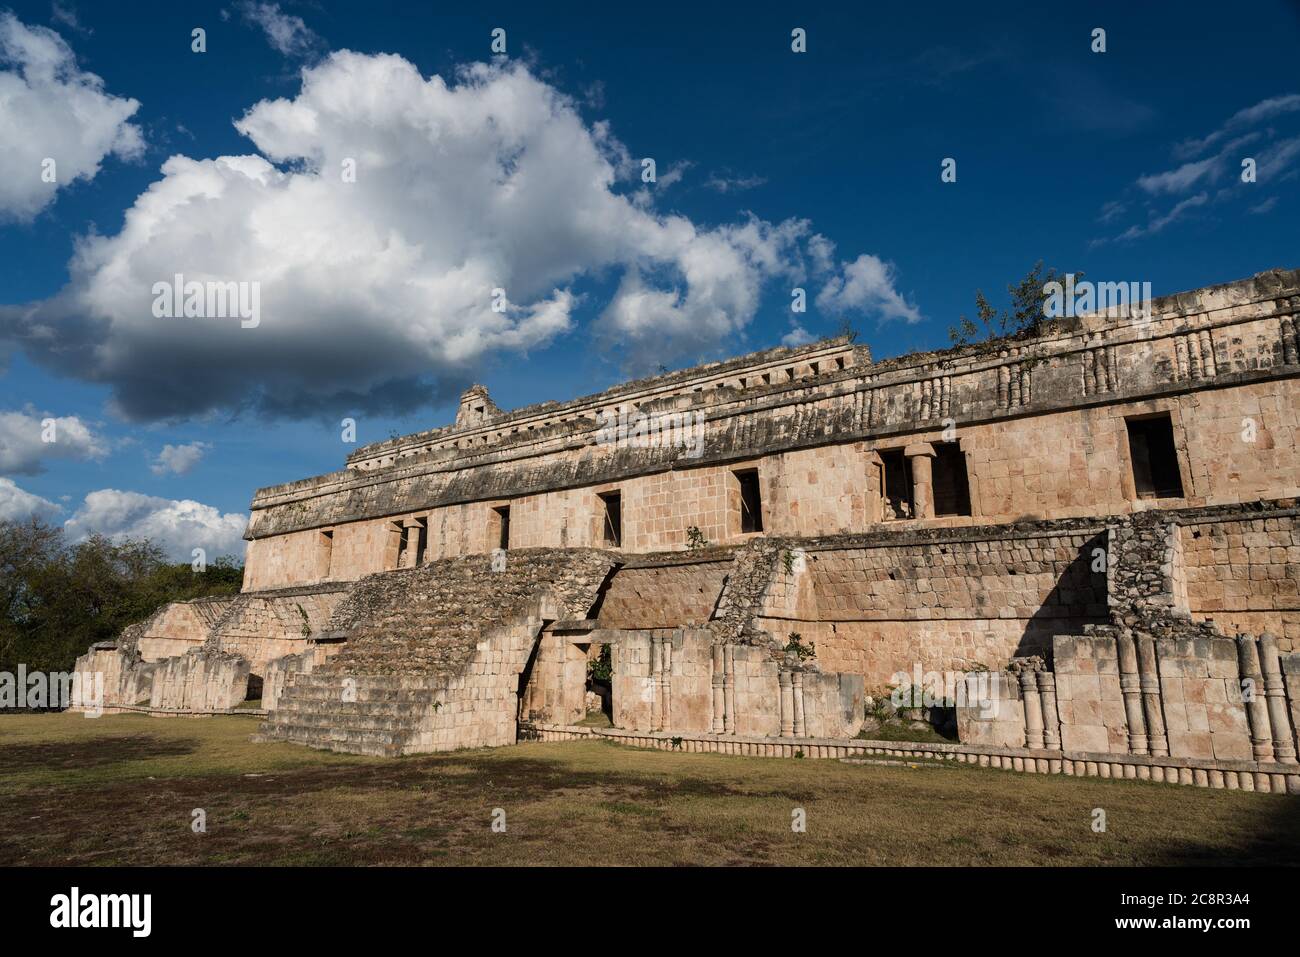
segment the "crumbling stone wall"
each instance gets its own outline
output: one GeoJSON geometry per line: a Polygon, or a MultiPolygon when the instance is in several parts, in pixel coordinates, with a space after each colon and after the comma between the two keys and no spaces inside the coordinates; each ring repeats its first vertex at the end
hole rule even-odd
{"type": "Polygon", "coordinates": [[[319,586],[253,594],[245,593],[229,604],[221,618],[214,623],[204,642],[209,650],[242,655],[249,660],[255,673],[261,674],[270,661],[289,655],[302,653],[308,644],[327,630],[333,612],[346,593],[346,588],[333,583],[319,586]]]}
{"type": "Polygon", "coordinates": [[[471,657],[482,633],[522,613],[544,589],[557,606],[552,618],[584,618],[593,604],[600,588],[617,562],[613,555],[595,550],[523,550],[508,552],[504,567],[494,571],[491,557],[479,555],[435,562],[421,567],[374,575],[358,583],[337,606],[328,630],[347,635],[346,647],[329,664],[335,670],[366,674],[413,673],[456,674],[471,657]]]}

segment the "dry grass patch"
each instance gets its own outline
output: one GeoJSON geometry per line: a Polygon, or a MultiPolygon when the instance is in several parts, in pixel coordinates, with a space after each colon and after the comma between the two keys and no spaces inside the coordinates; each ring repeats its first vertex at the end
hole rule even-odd
{"type": "Polygon", "coordinates": [[[1300,799],[1134,782],[1024,775],[950,764],[884,766],[643,751],[600,741],[534,744],[390,760],[331,754],[290,745],[249,743],[256,721],[241,718],[161,719],[126,714],[90,720],[70,715],[0,717],[0,864],[277,864],[858,865],[1290,863],[1300,858],[1300,799]],[[189,827],[195,807],[207,811],[207,834],[195,834],[189,827]],[[807,833],[791,831],[793,809],[806,810],[807,833]],[[1107,832],[1092,832],[1093,809],[1106,810],[1107,832]],[[506,813],[506,833],[490,829],[495,807],[506,813]]]}

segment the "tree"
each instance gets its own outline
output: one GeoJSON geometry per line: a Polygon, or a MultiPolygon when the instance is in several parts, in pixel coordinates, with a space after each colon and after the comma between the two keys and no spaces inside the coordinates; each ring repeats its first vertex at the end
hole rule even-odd
{"type": "MultiPolygon", "coordinates": [[[[1065,283],[1065,275],[1052,268],[1044,272],[1043,261],[1039,260],[1026,276],[1017,283],[1007,285],[1011,309],[995,309],[980,289],[975,294],[978,324],[963,314],[958,326],[949,327],[949,338],[956,347],[1009,338],[1037,335],[1041,330],[1046,318],[1044,308],[1048,296],[1043,287],[1052,282],[1065,283]]],[[[1075,272],[1074,277],[1076,282],[1083,277],[1083,272],[1075,272]]]]}
{"type": "Polygon", "coordinates": [[[243,569],[227,558],[218,559],[196,574],[188,563],[171,564],[160,547],[146,540],[113,541],[98,535],[69,546],[61,529],[36,520],[22,523],[0,520],[0,671],[15,672],[21,663],[30,671],[68,671],[92,643],[115,639],[126,626],[144,619],[166,602],[240,591],[243,569]]]}

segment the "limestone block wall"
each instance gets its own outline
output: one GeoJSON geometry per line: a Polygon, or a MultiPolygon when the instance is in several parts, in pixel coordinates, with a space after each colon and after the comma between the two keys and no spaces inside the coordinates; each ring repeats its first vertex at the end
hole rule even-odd
{"type": "Polygon", "coordinates": [[[852,736],[862,727],[864,690],[861,677],[790,667],[774,656],[770,647],[717,643],[708,629],[682,629],[675,631],[624,631],[613,644],[613,718],[615,726],[632,730],[702,732],[776,737],[809,734],[852,736]]]}
{"type": "Polygon", "coordinates": [[[204,598],[167,604],[147,620],[140,634],[137,646],[143,661],[154,661],[182,654],[206,641],[213,625],[226,611],[236,599],[229,597],[204,598]]]}
{"type": "Polygon", "coordinates": [[[784,645],[792,631],[815,643],[819,663],[828,670],[864,675],[870,688],[884,688],[898,671],[967,670],[975,667],[1000,668],[1016,655],[1048,654],[1053,635],[1081,631],[1085,624],[1107,620],[1106,572],[1093,572],[1095,550],[1105,545],[1105,535],[1096,529],[1062,529],[1058,531],[986,530],[964,537],[956,533],[932,540],[900,534],[894,543],[884,538],[857,546],[808,545],[797,560],[779,561],[757,619],[760,626],[784,645]]]}
{"type": "Polygon", "coordinates": [[[522,719],[565,724],[572,724],[582,720],[586,714],[585,692],[588,657],[586,645],[578,645],[569,635],[557,634],[549,628],[543,632],[534,659],[530,679],[523,691],[519,714],[522,719]]]}
{"type": "Polygon", "coordinates": [[[864,711],[864,683],[861,675],[807,671],[802,678],[804,734],[813,737],[830,737],[834,738],[853,737],[861,730],[864,711]]]}
{"type": "Polygon", "coordinates": [[[969,673],[961,684],[955,709],[959,740],[964,743],[998,747],[1024,747],[1026,735],[1025,711],[1020,682],[1014,675],[1003,671],[969,673]]]}
{"type": "Polygon", "coordinates": [[[1296,765],[1300,741],[1297,737],[1297,695],[1300,691],[1295,655],[1280,655],[1274,636],[1223,638],[1208,625],[1161,637],[1106,625],[1081,636],[1060,636],[1054,641],[1053,672],[1035,664],[1005,677],[1012,693],[992,695],[998,702],[992,714],[978,715],[975,694],[958,711],[959,736],[963,742],[1098,754],[1126,754],[1226,762],[1251,761],[1264,764],[1296,765]]]}
{"type": "MultiPolygon", "coordinates": [[[[246,545],[243,591],[256,591],[317,582],[329,578],[345,579],[352,576],[336,574],[324,568],[322,535],[319,529],[314,528],[288,533],[271,538],[250,540],[246,545]]],[[[345,564],[340,560],[339,568],[345,564]]]]}
{"type": "Polygon", "coordinates": [[[150,696],[150,707],[173,710],[224,710],[233,708],[246,699],[250,669],[248,660],[237,655],[214,653],[194,649],[184,655],[166,659],[157,664],[150,696]]]}
{"type": "Polygon", "coordinates": [[[651,649],[658,653],[657,645],[651,642],[658,638],[658,632],[626,630],[611,645],[612,678],[611,682],[612,720],[615,727],[649,730],[657,720],[654,711],[656,677],[652,678],[651,649]]]}
{"type": "Polygon", "coordinates": [[[318,644],[311,641],[304,650],[298,653],[286,655],[268,662],[264,669],[261,707],[268,711],[274,711],[278,704],[291,675],[302,674],[311,674],[341,648],[341,644],[318,644]]]}
{"type": "Polygon", "coordinates": [[[1053,660],[1062,746],[1065,750],[1105,753],[1129,753],[1129,743],[1116,642],[1109,636],[1060,636],[1054,641],[1053,660]]]}
{"type": "Polygon", "coordinates": [[[654,551],[686,547],[686,529],[694,524],[709,542],[719,543],[731,541],[739,532],[738,518],[733,532],[729,511],[739,506],[731,498],[728,469],[715,468],[688,468],[639,477],[628,482],[623,504],[624,546],[629,551],[654,551]]]}
{"type": "Polygon", "coordinates": [[[519,710],[518,681],[543,624],[540,618],[531,618],[492,629],[461,673],[438,678],[446,683],[438,708],[427,716],[419,735],[407,749],[408,753],[444,750],[466,747],[500,746],[515,743],[519,710]]]}
{"type": "Polygon", "coordinates": [[[76,674],[103,674],[104,706],[121,705],[136,705],[151,698],[153,678],[157,665],[145,664],[131,652],[115,648],[91,648],[87,653],[76,660],[74,667],[76,674]]]}
{"type": "Polygon", "coordinates": [[[741,735],[781,736],[788,728],[794,728],[794,699],[793,680],[787,671],[783,683],[780,663],[772,658],[771,649],[744,645],[732,646],[723,646],[723,731],[727,731],[727,717],[731,716],[735,733],[741,735]]]}
{"type": "Polygon", "coordinates": [[[307,644],[327,630],[334,610],[347,593],[344,589],[336,588],[326,591],[309,591],[268,595],[243,594],[228,608],[226,614],[213,626],[208,647],[229,653],[242,655],[250,661],[254,673],[261,674],[270,661],[303,652],[307,644]]]}
{"type": "MultiPolygon", "coordinates": [[[[1226,639],[1199,638],[1195,639],[1160,639],[1155,643],[1159,670],[1159,687],[1168,754],[1177,757],[1211,757],[1222,760],[1250,760],[1252,756],[1250,729],[1242,694],[1236,642],[1226,639]]],[[[1148,739],[1159,734],[1148,725],[1148,739]]]]}
{"type": "Polygon", "coordinates": [[[1225,632],[1274,633],[1284,653],[1300,649],[1300,520],[1292,509],[1275,515],[1180,522],[1178,531],[1186,582],[1187,608],[1197,620],[1214,620],[1225,632]]]}
{"type": "Polygon", "coordinates": [[[602,602],[599,617],[601,627],[621,629],[673,628],[707,622],[712,616],[733,562],[730,555],[713,559],[684,558],[680,561],[628,566],[620,569],[613,578],[602,602]]]}

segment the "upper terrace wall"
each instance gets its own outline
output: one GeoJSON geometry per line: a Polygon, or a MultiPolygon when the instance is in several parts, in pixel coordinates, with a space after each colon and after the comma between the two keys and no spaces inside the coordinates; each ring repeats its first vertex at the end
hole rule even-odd
{"type": "Polygon", "coordinates": [[[183,654],[190,649],[200,647],[207,638],[212,627],[237,599],[233,595],[168,603],[143,623],[139,631],[137,647],[142,660],[148,662],[183,654]]]}
{"type": "Polygon", "coordinates": [[[739,542],[739,492],[731,472],[741,467],[759,467],[766,533],[812,535],[868,529],[881,518],[873,451],[955,437],[965,458],[971,486],[971,517],[934,519],[936,524],[1005,522],[1026,515],[1061,516],[1121,513],[1153,504],[1136,499],[1124,417],[1168,412],[1179,451],[1184,497],[1161,505],[1223,503],[1300,495],[1300,462],[1295,433],[1300,414],[1295,311],[1300,308],[1300,277],[1289,271],[1156,301],[1150,321],[1088,317],[1035,340],[871,363],[868,354],[843,343],[774,352],[628,386],[589,399],[514,413],[471,429],[435,431],[360,450],[347,471],[260,491],[253,504],[245,590],[329,579],[348,580],[396,564],[394,518],[428,517],[427,560],[492,549],[491,507],[511,507],[511,547],[602,545],[599,492],[617,489],[622,496],[625,551],[684,548],[687,526],[695,525],[711,543],[739,542]],[[639,403],[642,411],[674,409],[706,415],[700,456],[689,458],[679,449],[600,443],[596,413],[639,403]],[[322,564],[319,529],[333,528],[332,557],[322,564]],[[793,381],[769,370],[795,369],[793,381]]]}
{"type": "MultiPolygon", "coordinates": [[[[1291,380],[1275,380],[1216,391],[1178,394],[1140,402],[1091,407],[957,428],[957,437],[966,459],[971,489],[971,516],[887,523],[899,530],[921,526],[1005,523],[1025,517],[1084,517],[1126,513],[1155,505],[1195,506],[1300,496],[1300,454],[1297,450],[1300,394],[1291,380]],[[1154,412],[1169,412],[1178,449],[1185,495],[1180,499],[1144,500],[1134,490],[1125,418],[1154,412]],[[1243,441],[1242,422],[1247,415],[1256,422],[1255,442],[1243,441]]],[[[814,536],[866,530],[879,523],[879,491],[872,463],[876,449],[899,448],[901,442],[941,438],[940,432],[922,432],[904,439],[853,442],[773,454],[726,464],[675,470],[574,489],[445,507],[417,514],[428,517],[426,560],[490,551],[493,547],[491,509],[508,503],[511,511],[511,547],[607,547],[601,536],[602,503],[597,493],[618,490],[622,499],[623,549],[636,552],[685,548],[688,527],[695,525],[710,544],[734,544],[748,537],[740,532],[739,490],[732,472],[748,466],[759,469],[766,533],[784,536],[814,536]]],[[[249,542],[245,589],[260,590],[328,579],[320,560],[321,532],[311,529],[249,542]]],[[[328,580],[348,581],[397,565],[393,522],[382,519],[334,525],[328,580]]]]}
{"type": "Polygon", "coordinates": [[[1012,656],[1047,654],[1053,635],[1078,633],[1084,624],[1105,622],[1107,615],[1106,571],[1094,572],[1094,550],[1105,545],[1105,533],[1099,528],[1058,528],[1042,530],[1014,528],[947,532],[937,540],[905,536],[902,542],[873,541],[815,546],[779,567],[761,609],[760,627],[784,643],[792,632],[815,644],[818,662],[827,670],[864,675],[868,689],[882,689],[896,672],[966,670],[977,667],[1002,668],[1012,656]]]}

